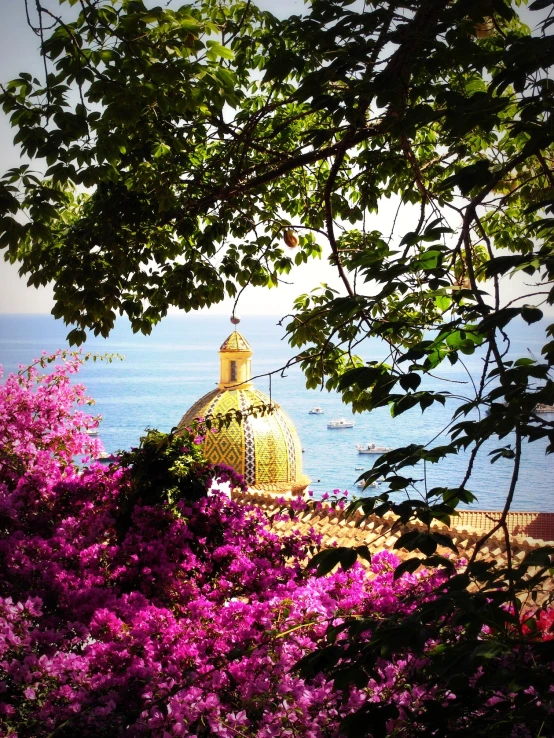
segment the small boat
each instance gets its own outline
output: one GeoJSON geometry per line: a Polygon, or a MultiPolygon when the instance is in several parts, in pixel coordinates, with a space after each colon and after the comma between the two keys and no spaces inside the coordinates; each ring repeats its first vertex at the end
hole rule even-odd
{"type": "Polygon", "coordinates": [[[118,460],[118,457],[113,454],[104,451],[100,453],[97,455],[96,460],[97,461],[101,463],[109,463],[114,462],[118,460]]]}
{"type": "Polygon", "coordinates": [[[96,428],[90,428],[92,429],[87,429],[84,431],[87,435],[92,436],[98,436],[99,434],[99,430],[96,428]]]}
{"type": "Polygon", "coordinates": [[[360,454],[382,454],[387,452],[392,451],[392,447],[379,446],[372,442],[369,442],[365,444],[357,444],[356,448],[360,454]]]}
{"type": "Polygon", "coordinates": [[[356,487],[364,489],[369,488],[375,488],[379,486],[379,482],[378,481],[374,481],[370,483],[369,483],[364,480],[361,480],[355,483],[356,487]]]}
{"type": "Polygon", "coordinates": [[[534,409],[536,413],[542,414],[543,413],[547,414],[554,413],[554,405],[551,405],[543,403],[540,403],[536,405],[535,409],[534,409]]]}
{"type": "Polygon", "coordinates": [[[355,467],[355,470],[362,470],[366,467],[358,466],[360,467],[355,467]]]}
{"type": "MultiPolygon", "coordinates": [[[[538,403],[534,408],[534,412],[538,414],[554,414],[554,405],[550,405],[545,403],[538,403]]],[[[496,405],[500,405],[508,408],[508,403],[504,401],[500,403],[493,403],[496,405]]],[[[490,415],[491,411],[491,408],[486,408],[486,415],[490,415]]]]}
{"type": "Polygon", "coordinates": [[[309,414],[318,415],[324,414],[324,409],[318,406],[314,406],[309,412],[309,414]]]}
{"type": "Polygon", "coordinates": [[[343,418],[337,419],[330,421],[327,425],[327,429],[335,429],[350,428],[354,427],[354,421],[349,420],[343,418]]]}

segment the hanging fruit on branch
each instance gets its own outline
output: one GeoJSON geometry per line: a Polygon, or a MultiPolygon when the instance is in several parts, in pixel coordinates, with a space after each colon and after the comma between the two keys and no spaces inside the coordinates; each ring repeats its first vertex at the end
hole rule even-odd
{"type": "Polygon", "coordinates": [[[290,248],[296,248],[299,244],[299,239],[298,235],[294,230],[289,228],[284,231],[284,240],[286,245],[290,248]]]}
{"type": "Polygon", "coordinates": [[[475,37],[480,39],[489,37],[494,34],[495,30],[494,20],[490,17],[485,17],[481,23],[476,23],[474,27],[474,33],[475,37]]]}

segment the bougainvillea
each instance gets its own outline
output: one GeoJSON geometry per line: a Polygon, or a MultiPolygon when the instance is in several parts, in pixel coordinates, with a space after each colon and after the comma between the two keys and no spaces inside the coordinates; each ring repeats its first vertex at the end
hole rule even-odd
{"type": "Polygon", "coordinates": [[[72,406],[86,401],[83,389],[69,381],[81,362],[79,357],[58,357],[51,372],[42,375],[37,367],[8,379],[0,394],[0,707],[0,731],[18,738],[125,736],[319,737],[340,735],[341,719],[371,701],[390,706],[385,729],[399,735],[411,735],[408,720],[434,696],[448,700],[438,687],[417,682],[423,656],[407,653],[403,659],[379,660],[368,684],[356,686],[355,674],[335,681],[321,672],[306,677],[294,665],[323,644],[331,625],[339,630],[346,619],[411,613],[417,602],[430,598],[444,573],[406,574],[394,581],[395,556],[386,552],[375,555],[368,572],[360,564],[319,577],[305,570],[307,554],[318,542],[316,535],[277,535],[265,515],[258,509],[209,491],[218,480],[242,485],[232,469],[207,465],[191,435],[150,434],[135,451],[123,455],[120,464],[76,466],[72,458],[96,454],[99,447],[83,431],[96,422],[72,406]]]}
{"type": "MultiPolygon", "coordinates": [[[[60,478],[68,467],[72,467],[75,457],[94,458],[103,449],[98,439],[90,437],[87,433],[97,428],[99,419],[76,409],[93,403],[92,399],[86,396],[84,386],[71,381],[73,375],[78,371],[83,359],[79,353],[70,354],[61,350],[50,356],[45,354],[27,367],[21,366],[19,373],[9,375],[4,384],[0,384],[0,475],[3,483],[15,484],[21,475],[29,476],[35,473],[51,480],[60,478]],[[52,371],[40,371],[48,368],[52,371]]],[[[0,379],[4,373],[0,365],[0,379]]]]}

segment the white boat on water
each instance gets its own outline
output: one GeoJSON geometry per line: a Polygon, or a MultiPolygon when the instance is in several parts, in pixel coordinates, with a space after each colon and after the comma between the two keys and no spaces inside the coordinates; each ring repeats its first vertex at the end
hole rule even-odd
{"type": "Polygon", "coordinates": [[[99,434],[99,430],[96,428],[90,428],[92,429],[87,429],[84,431],[87,435],[92,436],[98,436],[99,434]]]}
{"type": "Polygon", "coordinates": [[[392,447],[378,446],[373,442],[369,442],[365,444],[357,444],[356,446],[358,453],[363,454],[380,454],[392,451],[392,447]]]}
{"type": "Polygon", "coordinates": [[[101,463],[108,463],[115,462],[118,460],[118,456],[115,455],[104,451],[100,452],[96,458],[96,462],[97,461],[101,463]]]}
{"type": "Polygon", "coordinates": [[[543,403],[538,403],[535,408],[535,412],[539,414],[549,414],[554,413],[554,405],[550,405],[543,403]]]}
{"type": "Polygon", "coordinates": [[[324,414],[324,411],[322,407],[316,406],[317,407],[313,407],[309,412],[309,414],[318,415],[324,414]]]}
{"type": "Polygon", "coordinates": [[[364,480],[361,480],[355,483],[356,487],[364,489],[369,488],[375,488],[379,486],[379,482],[378,481],[374,481],[370,483],[369,483],[364,480]]]}
{"type": "Polygon", "coordinates": [[[331,420],[327,425],[327,429],[332,429],[353,428],[354,426],[354,421],[349,420],[342,418],[340,419],[331,420]]]}

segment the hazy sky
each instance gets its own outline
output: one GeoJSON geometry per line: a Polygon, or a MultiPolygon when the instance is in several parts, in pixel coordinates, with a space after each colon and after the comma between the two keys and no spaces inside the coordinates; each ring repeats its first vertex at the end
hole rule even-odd
{"type": "MultiPolygon", "coordinates": [[[[15,77],[23,70],[42,77],[42,61],[38,53],[38,39],[28,27],[26,21],[24,0],[0,0],[0,79],[5,82],[15,77]]],[[[326,261],[327,252],[323,259],[313,261],[296,269],[278,289],[248,288],[242,296],[238,308],[239,314],[283,314],[289,311],[296,296],[312,289],[323,281],[339,289],[340,285],[335,271],[326,261]]],[[[19,278],[17,265],[11,265],[3,261],[3,251],[0,255],[0,313],[49,313],[53,305],[52,289],[48,288],[27,288],[26,279],[19,278]]],[[[0,109],[0,168],[3,172],[10,167],[19,165],[18,148],[13,145],[14,130],[10,126],[5,115],[0,109]]],[[[259,5],[280,16],[302,12],[304,5],[301,0],[258,0],[259,5]]],[[[395,208],[389,201],[384,201],[379,215],[372,218],[369,227],[388,233],[394,216],[395,208]]],[[[514,295],[524,288],[525,277],[518,276],[517,281],[506,283],[506,294],[514,295]]],[[[211,313],[230,314],[233,301],[227,301],[210,309],[211,313]]],[[[54,10],[57,4],[51,0],[46,5],[54,10]]],[[[31,0],[28,5],[35,5],[31,0]]]]}

